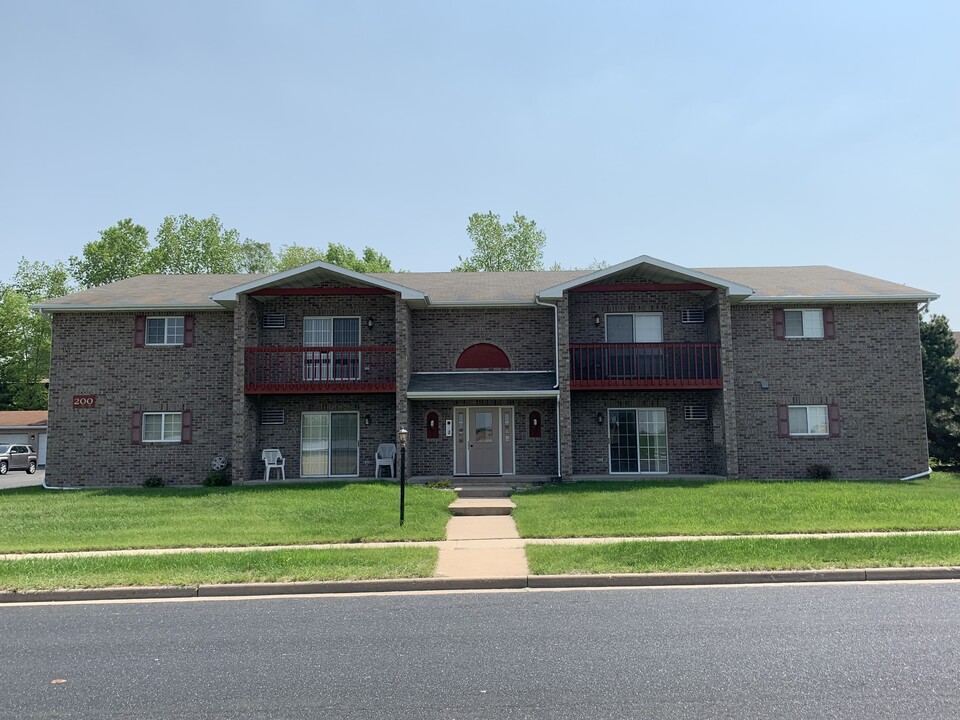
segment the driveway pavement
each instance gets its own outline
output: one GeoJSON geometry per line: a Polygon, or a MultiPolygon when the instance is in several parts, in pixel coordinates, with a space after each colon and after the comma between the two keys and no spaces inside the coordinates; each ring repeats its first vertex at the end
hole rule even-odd
{"type": "Polygon", "coordinates": [[[13,488],[33,486],[42,484],[45,476],[45,469],[41,467],[32,476],[23,471],[9,471],[6,475],[0,476],[0,490],[13,488]]]}

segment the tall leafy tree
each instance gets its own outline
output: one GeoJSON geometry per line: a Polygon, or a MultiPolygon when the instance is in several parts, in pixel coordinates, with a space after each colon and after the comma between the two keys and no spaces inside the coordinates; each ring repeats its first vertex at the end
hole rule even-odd
{"type": "Polygon", "coordinates": [[[475,213],[469,217],[467,233],[473,243],[472,253],[466,258],[459,256],[460,264],[453,271],[469,272],[484,271],[522,271],[543,269],[543,251],[546,241],[545,233],[537,227],[536,223],[517,212],[510,223],[502,223],[500,216],[491,211],[485,214],[475,213]]]}
{"type": "Polygon", "coordinates": [[[226,229],[216,214],[204,219],[198,219],[188,215],[170,216],[164,218],[156,235],[156,245],[150,252],[150,267],[154,273],[183,274],[262,272],[272,270],[274,265],[272,252],[267,244],[241,239],[237,229],[226,229]]]}
{"type": "Polygon", "coordinates": [[[0,286],[0,326],[4,330],[0,334],[0,409],[44,409],[47,405],[47,392],[43,381],[49,376],[51,331],[49,319],[31,310],[30,304],[65,294],[70,290],[67,283],[68,271],[63,262],[52,265],[41,262],[31,262],[22,257],[11,282],[0,286]]]}
{"type": "Polygon", "coordinates": [[[921,320],[920,329],[928,439],[931,457],[945,463],[955,464],[960,463],[960,361],[955,356],[957,346],[946,317],[942,315],[932,315],[929,320],[921,320]]]}
{"type": "Polygon", "coordinates": [[[71,273],[82,289],[110,283],[150,271],[149,240],[147,228],[127,218],[108,228],[99,232],[101,239],[85,244],[82,256],[71,256],[69,263],[71,273]]]}
{"type": "Polygon", "coordinates": [[[370,247],[365,247],[362,254],[358,256],[354,250],[342,244],[329,242],[326,250],[293,244],[282,246],[277,256],[276,269],[282,271],[320,260],[348,269],[364,273],[393,272],[390,259],[370,247]]]}

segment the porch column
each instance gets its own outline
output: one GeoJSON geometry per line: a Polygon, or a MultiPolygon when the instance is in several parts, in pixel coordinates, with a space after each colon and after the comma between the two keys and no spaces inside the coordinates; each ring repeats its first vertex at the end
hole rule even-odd
{"type": "Polygon", "coordinates": [[[563,297],[557,301],[558,362],[559,398],[558,435],[561,448],[561,477],[569,479],[573,474],[573,456],[572,413],[570,383],[569,337],[569,320],[568,295],[565,291],[563,297]]]}
{"type": "Polygon", "coordinates": [[[245,364],[245,348],[259,343],[259,319],[252,302],[246,294],[240,294],[234,310],[232,425],[232,446],[231,459],[234,484],[242,484],[257,476],[253,473],[254,464],[260,460],[260,449],[258,445],[255,403],[244,394],[245,364]]]}
{"type": "Polygon", "coordinates": [[[723,413],[726,474],[728,478],[737,478],[739,474],[737,420],[736,415],[735,374],[732,322],[729,298],[726,290],[719,288],[715,291],[717,296],[717,312],[719,324],[721,366],[723,381],[723,413]]]}

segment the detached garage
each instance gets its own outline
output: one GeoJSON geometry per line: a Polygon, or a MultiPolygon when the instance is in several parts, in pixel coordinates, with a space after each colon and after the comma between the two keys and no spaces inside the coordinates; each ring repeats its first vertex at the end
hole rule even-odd
{"type": "Polygon", "coordinates": [[[44,410],[36,410],[34,411],[0,411],[0,444],[26,444],[31,446],[38,456],[38,465],[45,466],[47,440],[47,422],[48,412],[44,410]]]}

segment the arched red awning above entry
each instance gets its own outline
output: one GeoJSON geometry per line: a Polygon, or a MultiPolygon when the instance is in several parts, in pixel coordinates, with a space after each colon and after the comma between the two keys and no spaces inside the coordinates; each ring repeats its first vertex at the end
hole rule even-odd
{"type": "Polygon", "coordinates": [[[460,355],[456,364],[456,369],[510,369],[510,361],[506,354],[497,346],[487,343],[479,343],[468,347],[460,355]]]}

